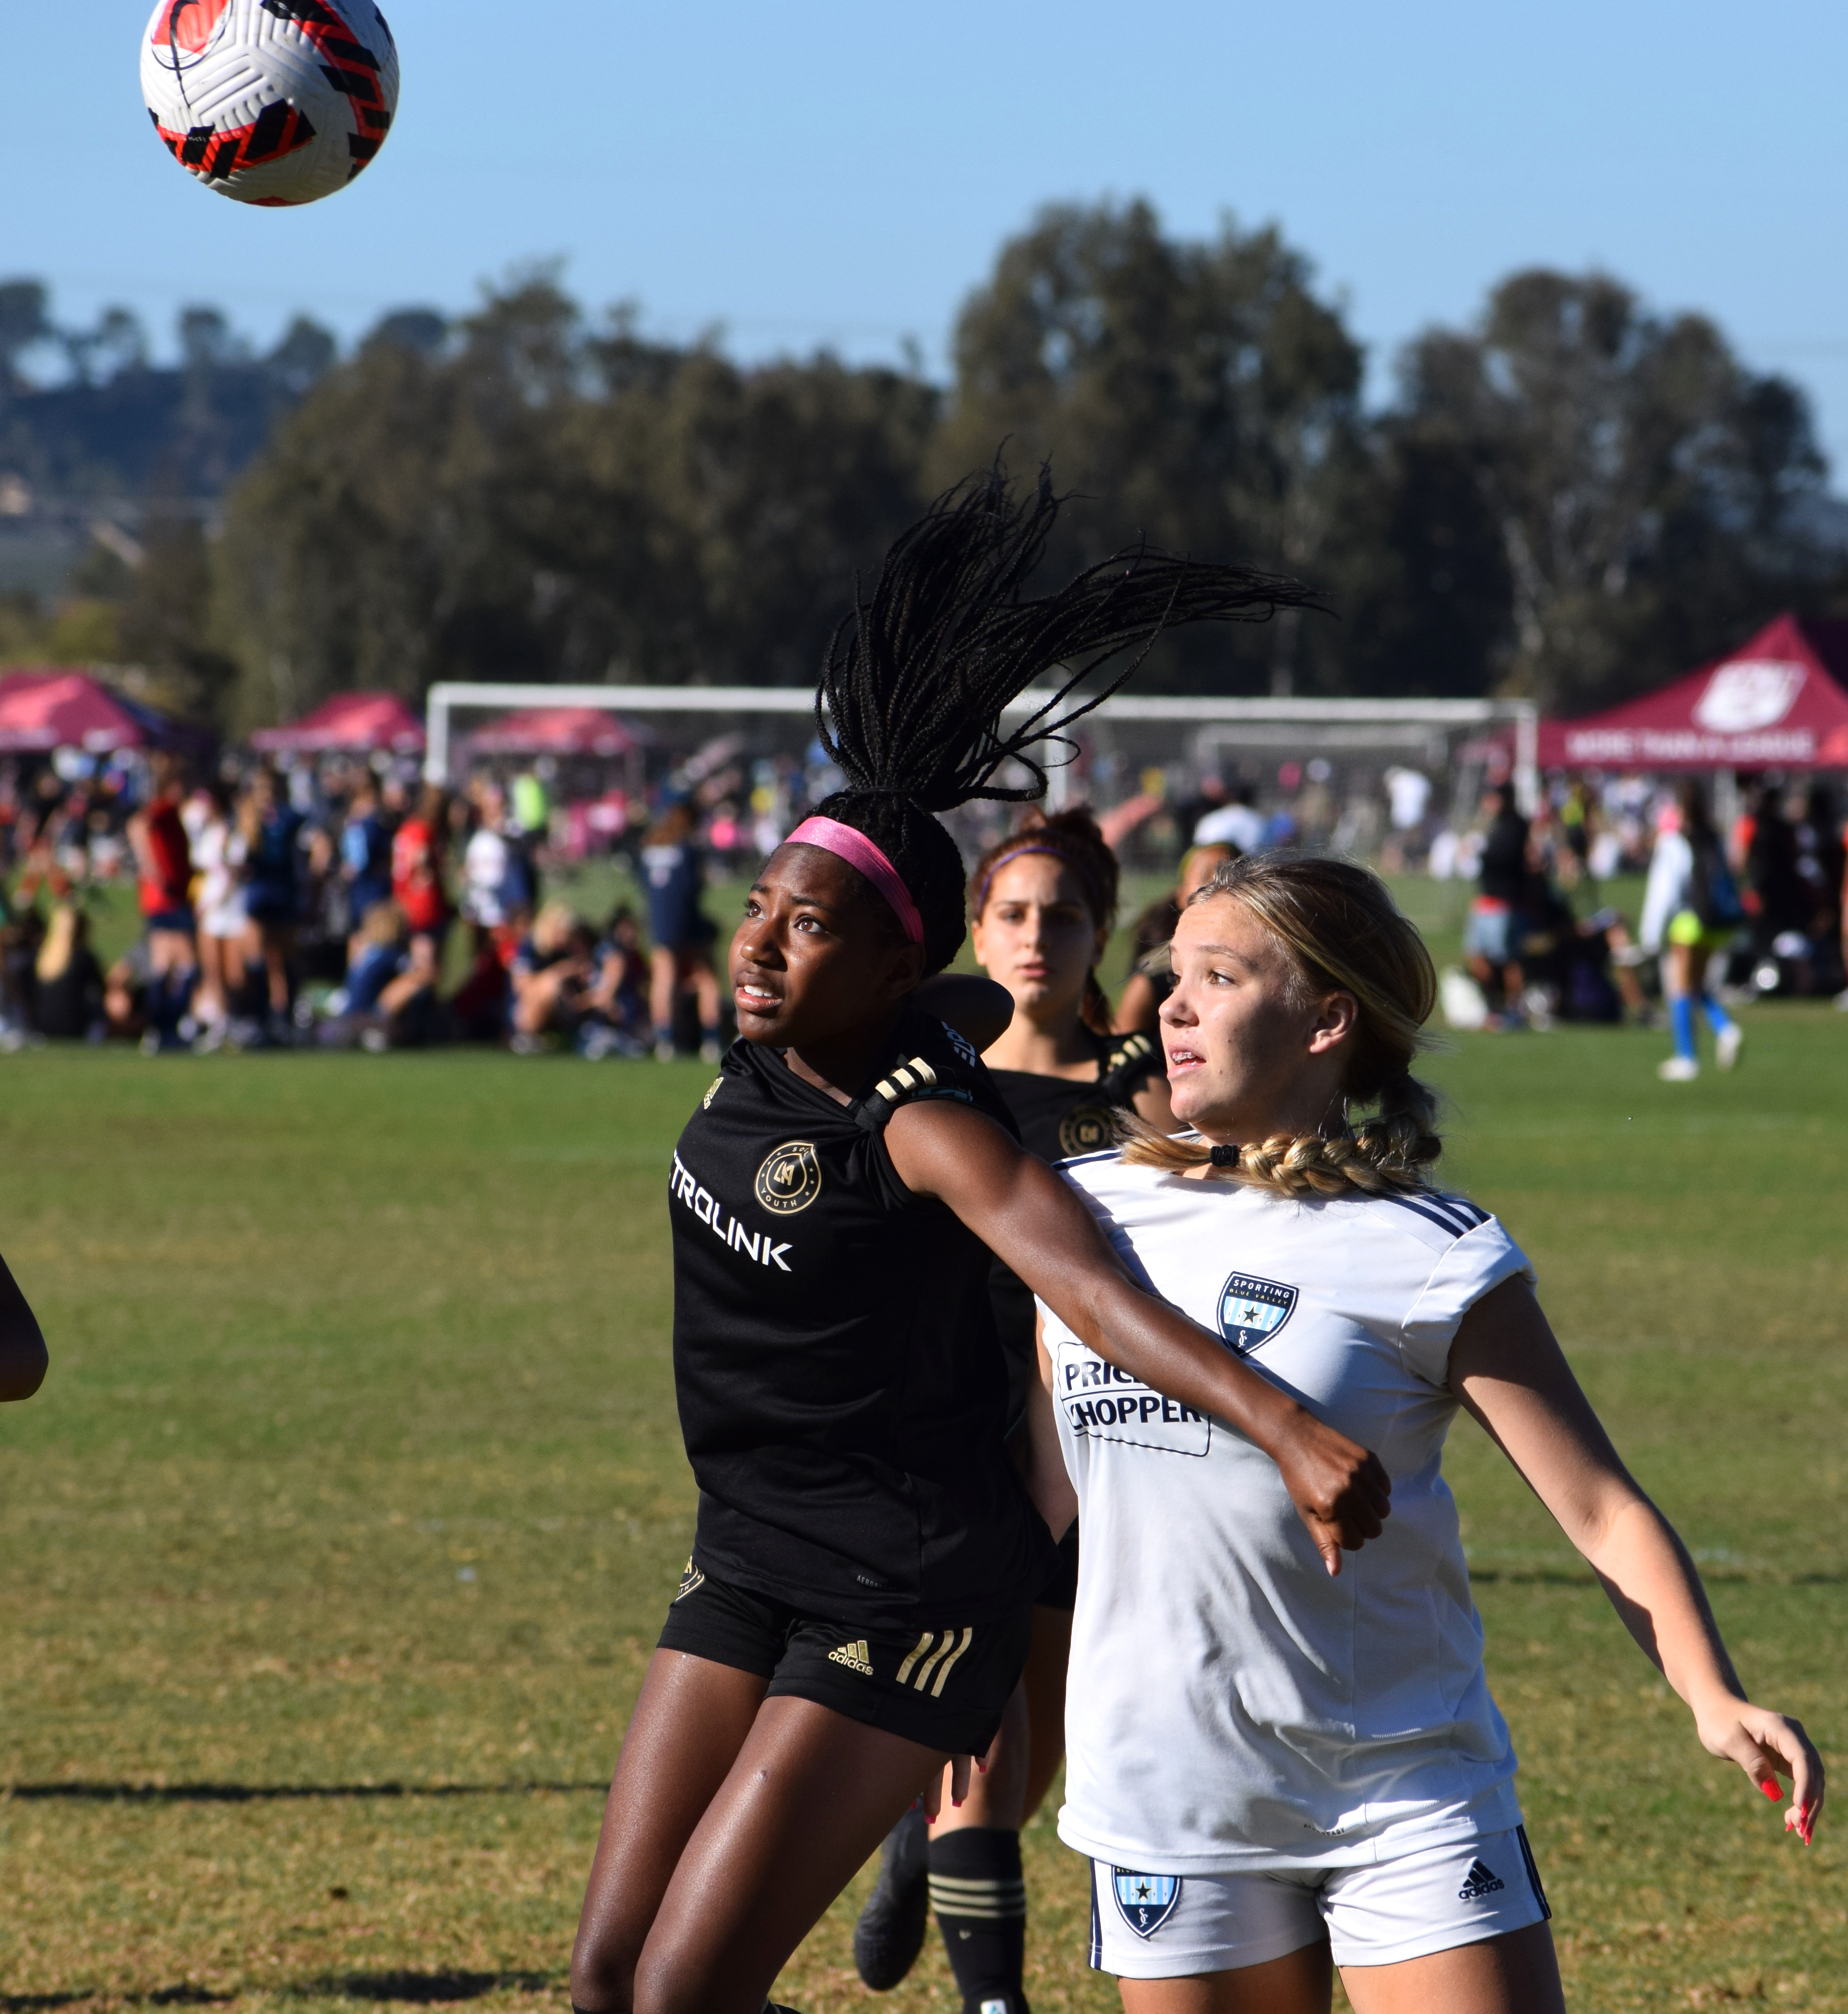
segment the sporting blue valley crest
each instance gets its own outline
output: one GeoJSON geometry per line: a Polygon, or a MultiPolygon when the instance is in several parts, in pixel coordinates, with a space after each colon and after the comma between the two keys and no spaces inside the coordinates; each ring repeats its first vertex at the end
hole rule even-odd
{"type": "Polygon", "coordinates": [[[1237,1354],[1245,1355],[1259,1347],[1287,1323],[1298,1301],[1298,1289],[1294,1286],[1235,1273],[1227,1282],[1220,1295],[1219,1319],[1223,1336],[1237,1354]]]}
{"type": "Polygon", "coordinates": [[[1171,1915],[1180,1899],[1183,1885],[1181,1878],[1112,1868],[1112,1887],[1120,1913],[1128,1926],[1141,1938],[1151,1937],[1171,1915]]]}

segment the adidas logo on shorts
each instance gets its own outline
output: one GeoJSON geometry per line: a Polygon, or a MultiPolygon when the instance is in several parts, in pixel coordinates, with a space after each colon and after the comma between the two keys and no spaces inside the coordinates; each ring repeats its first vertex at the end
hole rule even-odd
{"type": "Polygon", "coordinates": [[[1477,1900],[1503,1889],[1505,1883],[1478,1858],[1473,1861],[1459,1895],[1459,1899],[1467,1901],[1477,1900]]]}
{"type": "Polygon", "coordinates": [[[866,1639],[843,1645],[828,1653],[828,1659],[868,1677],[875,1675],[866,1639]]]}

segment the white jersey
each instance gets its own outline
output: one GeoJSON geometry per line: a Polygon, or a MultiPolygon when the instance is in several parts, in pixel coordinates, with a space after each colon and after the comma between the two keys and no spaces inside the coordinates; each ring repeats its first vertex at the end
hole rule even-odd
{"type": "Polygon", "coordinates": [[[1638,934],[1643,949],[1658,951],[1669,923],[1677,913],[1692,908],[1694,899],[1695,858],[1691,844],[1681,833],[1671,830],[1659,833],[1652,854],[1638,934]]]}
{"type": "Polygon", "coordinates": [[[1439,1471],[1442,1447],[1457,1404],[1445,1385],[1449,1349],[1463,1313],[1502,1280],[1532,1270],[1498,1222],[1467,1201],[1439,1195],[1294,1202],[1241,1184],[1191,1179],[1123,1163],[1110,1153],[1065,1164],[1065,1171],[1137,1277],[1327,1421],[1379,1455],[1393,1482],[1385,1532],[1329,1576],[1271,1459],[1234,1430],[1140,1385],[1093,1354],[1041,1303],[1063,1454],[1078,1496],[1083,1539],[1067,1697],[1068,1783],[1058,1828],[1065,1843],[1096,1861],[1176,1875],[1361,1864],[1520,1821],[1508,1731],[1489,1693],[1453,1500],[1439,1471]]]}

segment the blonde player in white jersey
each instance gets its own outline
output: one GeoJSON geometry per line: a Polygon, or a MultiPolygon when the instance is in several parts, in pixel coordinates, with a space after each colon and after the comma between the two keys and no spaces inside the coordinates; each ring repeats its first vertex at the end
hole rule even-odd
{"type": "Polygon", "coordinates": [[[1394,1485],[1385,1532],[1330,1579],[1271,1464],[1234,1431],[1125,1378],[1041,1306],[1045,1403],[1034,1421],[1034,1493],[1056,1531],[1076,1511],[1085,1532],[1067,1708],[1069,1766],[1061,1837],[1093,1862],[1093,1965],[1118,1976],[1127,2014],[1327,2014],[1335,1965],[1357,2014],[1556,2014],[1563,2005],[1542,1887],[1514,1790],[1515,1754],[1483,1675],[1482,1638],[1440,1454],[1459,1405],[1486,1427],[1596,1571],[1631,1633],[1691,1709],[1699,1740],[1774,1798],[1793,1779],[1786,1825],[1807,1841],[1824,1795],[1821,1761],[1797,1723],[1746,1700],[1682,1543],[1623,1467],[1540,1313],[1527,1262],[1493,1217],[1434,1186],[1431,1098],[1409,1073],[1435,987],[1427,951],[1375,876],[1340,861],[1260,855],[1227,864],[1184,909],[1172,945],[1176,986],[1160,1012],[1175,1114],[1194,1132],[1169,1139],[1144,1129],[1126,1148],[1065,1165],[1133,1274],[1384,1462],[1394,1485]]]}

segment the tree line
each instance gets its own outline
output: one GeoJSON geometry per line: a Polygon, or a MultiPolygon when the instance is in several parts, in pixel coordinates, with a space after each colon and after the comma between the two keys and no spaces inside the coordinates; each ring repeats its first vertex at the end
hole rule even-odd
{"type": "Polygon", "coordinates": [[[1334,609],[1233,636],[1192,633],[1164,642],[1144,675],[1151,689],[1388,695],[1524,692],[1566,713],[1615,701],[1719,651],[1778,607],[1834,608],[1848,584],[1805,399],[1787,380],[1751,371],[1706,317],[1656,314],[1613,278],[1527,270],[1495,287],[1470,327],[1431,329],[1406,347],[1383,409],[1365,407],[1363,349],[1298,252],[1273,228],[1178,238],[1142,203],[1051,206],[1003,248],[956,321],[951,382],[819,357],[745,367],[710,342],[679,346],[648,339],[630,310],[593,318],[546,276],[505,286],[457,321],[420,310],[389,317],[344,360],[293,331],[293,367],[246,358],[272,389],[261,442],[222,496],[222,528],[207,538],[196,512],[155,513],[145,565],[113,588],[140,657],[233,726],[295,712],[353,685],[418,693],[435,678],[806,684],[854,584],[928,496],[1000,453],[1023,476],[1045,458],[1074,498],[1048,564],[1068,568],[1134,540],[1278,568],[1317,584],[1334,609]]]}

